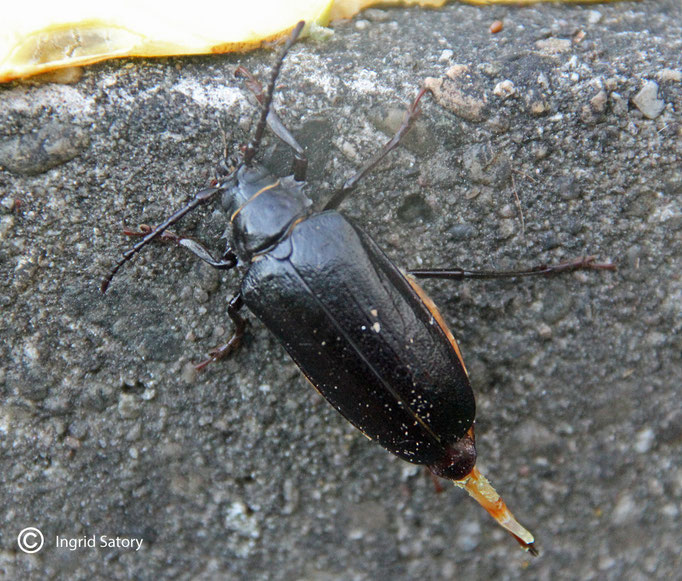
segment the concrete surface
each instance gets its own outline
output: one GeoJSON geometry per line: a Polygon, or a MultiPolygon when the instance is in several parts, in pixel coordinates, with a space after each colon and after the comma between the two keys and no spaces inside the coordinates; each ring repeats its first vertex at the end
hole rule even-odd
{"type": "MultiPolygon", "coordinates": [[[[677,0],[590,6],[482,7],[451,5],[441,11],[375,10],[335,28],[333,38],[297,44],[284,68],[276,100],[281,114],[308,149],[311,162],[309,194],[319,202],[381,144],[427,77],[440,100],[426,99],[418,125],[406,144],[342,208],[367,229],[399,265],[508,268],[593,254],[619,264],[617,273],[590,272],[540,280],[424,284],[459,338],[477,395],[479,464],[522,522],[535,533],[542,554],[533,560],[460,490],[437,494],[425,473],[369,443],[312,391],[284,352],[253,319],[241,352],[196,376],[190,368],[231,329],[224,308],[241,275],[218,275],[178,250],[156,246],[122,270],[107,296],[99,295],[100,280],[129,243],[121,228],[157,222],[210,180],[223,149],[220,125],[230,150],[246,139],[255,115],[253,103],[232,73],[237,63],[267,75],[273,53],[111,62],[93,66],[76,84],[17,84],[0,87],[1,280],[0,577],[8,579],[224,579],[247,580],[570,579],[671,579],[679,576],[682,415],[678,390],[682,370],[680,252],[682,173],[682,10],[677,0]],[[43,531],[45,547],[31,556],[18,550],[17,534],[31,525],[43,531]],[[69,542],[110,536],[114,546],[68,550],[69,542]],[[122,543],[118,538],[144,540],[138,552],[122,543]],[[503,19],[504,31],[491,36],[489,24],[503,19]]],[[[218,250],[226,218],[214,207],[187,218],[182,227],[218,250]]],[[[278,171],[286,173],[290,154],[270,137],[262,156],[278,171]]]]}

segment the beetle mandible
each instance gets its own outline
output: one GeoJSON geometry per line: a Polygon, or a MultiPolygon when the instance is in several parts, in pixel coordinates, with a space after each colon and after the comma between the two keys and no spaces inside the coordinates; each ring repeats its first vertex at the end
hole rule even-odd
{"type": "Polygon", "coordinates": [[[235,326],[231,337],[196,368],[228,355],[239,345],[246,323],[239,311],[245,305],[275,335],[309,381],[343,416],[368,437],[406,461],[427,466],[437,476],[449,479],[476,499],[525,549],[537,555],[533,535],[520,525],[484,476],[477,471],[474,434],[475,400],[458,345],[435,305],[416,282],[415,278],[484,278],[538,275],[578,269],[611,269],[612,265],[595,263],[593,257],[522,271],[411,270],[404,273],[394,265],[367,234],[335,210],[365,175],[396,147],[416,119],[425,89],[420,90],[394,137],[329,199],[319,212],[303,192],[307,163],[303,150],[271,107],[276,80],[288,51],[305,25],[300,21],[284,45],[265,91],[247,70],[239,66],[237,74],[246,78],[262,109],[253,138],[236,157],[223,163],[222,176],[197,194],[191,202],[155,228],[142,227],[140,232],[126,232],[143,238],[124,254],[101,285],[104,293],[118,270],[148,243],[158,238],[173,241],[215,268],[230,270],[240,262],[248,266],[239,291],[229,303],[228,314],[235,326]],[[171,233],[168,229],[190,211],[218,196],[229,219],[227,248],[218,259],[197,241],[171,233]],[[294,150],[293,175],[279,179],[255,159],[266,125],[294,150]]]}

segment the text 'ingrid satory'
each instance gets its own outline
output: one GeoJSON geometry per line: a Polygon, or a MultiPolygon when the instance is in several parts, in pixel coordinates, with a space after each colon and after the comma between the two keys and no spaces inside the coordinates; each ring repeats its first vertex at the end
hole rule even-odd
{"type": "Polygon", "coordinates": [[[87,548],[114,548],[131,549],[137,551],[141,548],[143,542],[142,538],[101,535],[85,535],[77,537],[63,537],[57,536],[55,543],[56,548],[65,548],[71,551],[87,548]]]}

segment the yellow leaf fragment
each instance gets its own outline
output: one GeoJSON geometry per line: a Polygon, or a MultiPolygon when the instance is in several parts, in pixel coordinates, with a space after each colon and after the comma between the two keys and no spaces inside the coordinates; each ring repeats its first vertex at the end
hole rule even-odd
{"type": "Polygon", "coordinates": [[[34,2],[13,2],[11,10],[4,10],[0,23],[0,82],[32,75],[62,67],[84,65],[110,58],[134,56],[162,56],[213,53],[249,50],[286,35],[299,20],[321,25],[328,24],[331,0],[224,0],[220,2],[197,0],[193,2],[122,0],[106,3],[83,0],[34,0],[34,2]]]}
{"type": "MultiPolygon", "coordinates": [[[[192,2],[173,0],[117,0],[105,3],[88,0],[34,0],[30,2],[13,2],[10,9],[3,10],[0,20],[0,83],[61,68],[85,65],[111,58],[138,56],[146,57],[230,52],[250,50],[287,35],[299,20],[306,20],[307,26],[303,36],[315,25],[324,26],[331,20],[350,18],[362,10],[372,5],[440,7],[448,0],[220,0],[196,0],[192,2]]],[[[472,4],[533,4],[546,0],[463,0],[472,4]]],[[[568,2],[596,2],[600,0],[556,0],[568,2]]]]}

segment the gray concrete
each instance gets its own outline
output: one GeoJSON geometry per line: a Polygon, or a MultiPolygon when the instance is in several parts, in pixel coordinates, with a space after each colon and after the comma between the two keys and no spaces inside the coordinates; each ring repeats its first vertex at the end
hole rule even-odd
{"type": "MultiPolygon", "coordinates": [[[[238,285],[239,274],[218,275],[178,250],[156,246],[126,267],[103,298],[98,289],[101,279],[130,241],[120,234],[123,226],[157,222],[209,181],[223,149],[219,124],[224,126],[229,149],[244,141],[255,114],[252,102],[231,73],[238,62],[266,75],[273,54],[109,62],[91,67],[77,84],[0,86],[2,368],[1,373],[0,578],[367,580],[450,579],[670,579],[680,575],[680,406],[680,216],[682,133],[682,11],[677,0],[654,2],[523,8],[449,6],[441,11],[375,10],[336,28],[332,39],[298,44],[283,70],[277,102],[283,117],[308,148],[311,161],[309,193],[318,202],[383,142],[424,79],[440,89],[439,102],[427,98],[416,131],[342,209],[370,232],[399,265],[509,268],[592,254],[619,263],[616,273],[590,272],[545,280],[424,284],[459,338],[477,395],[479,465],[538,540],[541,556],[532,560],[460,490],[437,494],[425,473],[369,443],[312,391],[284,352],[254,319],[241,352],[196,376],[190,368],[231,329],[224,305],[238,285]],[[55,548],[56,539],[92,537],[143,538],[142,548],[55,548]],[[15,536],[28,525],[43,530],[46,546],[33,556],[19,552],[15,536]],[[504,31],[492,36],[487,29],[494,19],[504,19],[504,31]]],[[[183,227],[218,250],[225,218],[214,208],[189,217],[183,227]]],[[[287,172],[289,153],[271,139],[262,154],[278,172],[287,172]]]]}

